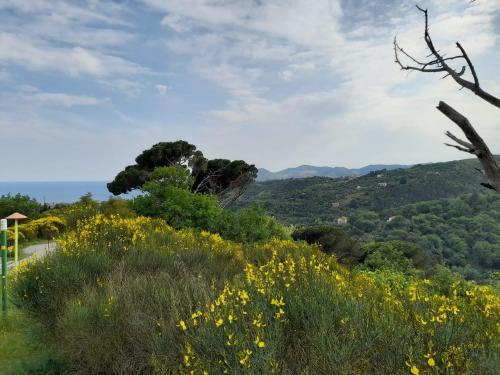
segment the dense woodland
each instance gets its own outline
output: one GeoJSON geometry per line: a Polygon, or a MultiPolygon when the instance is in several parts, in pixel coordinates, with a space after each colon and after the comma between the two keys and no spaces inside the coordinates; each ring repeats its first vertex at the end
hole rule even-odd
{"type": "Polygon", "coordinates": [[[471,192],[488,193],[486,189],[480,186],[482,175],[475,168],[479,168],[479,163],[473,159],[457,161],[417,165],[411,168],[392,171],[376,171],[360,177],[348,177],[335,179],[322,177],[270,181],[253,184],[234,206],[237,208],[257,204],[287,224],[302,225],[325,223],[333,223],[340,215],[350,216],[355,209],[366,209],[390,214],[390,210],[406,204],[435,199],[456,197],[462,194],[471,192]]]}
{"type": "Polygon", "coordinates": [[[456,198],[427,201],[406,205],[394,210],[390,218],[378,212],[359,209],[354,211],[350,222],[346,228],[356,237],[363,240],[387,241],[392,240],[403,240],[417,244],[431,254],[434,259],[469,278],[478,279],[485,278],[492,272],[500,270],[500,197],[494,194],[485,194],[471,193],[456,198]]]}
{"type": "Polygon", "coordinates": [[[500,270],[500,229],[499,220],[500,197],[479,185],[483,176],[475,169],[480,165],[475,159],[418,165],[411,168],[392,171],[376,171],[362,177],[337,179],[323,178],[291,179],[253,184],[238,203],[239,208],[258,204],[281,221],[300,227],[322,224],[335,225],[339,217],[347,216],[347,223],[343,228],[362,243],[373,240],[379,241],[400,240],[416,243],[437,262],[445,265],[469,278],[480,279],[492,276],[492,272],[500,270]]]}

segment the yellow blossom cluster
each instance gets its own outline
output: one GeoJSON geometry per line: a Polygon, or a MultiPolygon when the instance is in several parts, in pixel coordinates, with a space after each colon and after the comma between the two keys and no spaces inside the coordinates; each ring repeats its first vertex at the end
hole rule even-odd
{"type": "MultiPolygon", "coordinates": [[[[194,255],[195,261],[215,262],[209,266],[221,273],[212,275],[200,290],[207,297],[198,303],[189,296],[189,303],[173,320],[173,324],[157,315],[152,321],[155,328],[166,324],[180,339],[181,344],[175,348],[175,357],[183,373],[198,374],[243,373],[296,373],[287,366],[293,355],[284,356],[288,349],[308,357],[323,340],[308,333],[326,322],[329,335],[339,339],[350,348],[360,347],[367,356],[384,347],[368,347],[365,340],[385,339],[388,346],[397,338],[401,346],[390,364],[411,374],[441,373],[452,374],[474,373],[477,354],[500,350],[500,294],[490,287],[462,281],[441,285],[427,279],[411,278],[395,273],[352,271],[339,264],[334,257],[323,254],[316,247],[292,241],[276,240],[256,245],[241,245],[224,240],[218,235],[203,231],[199,233],[187,230],[176,231],[160,220],[141,217],[130,218],[97,215],[80,222],[76,230],[63,235],[59,242],[60,252],[71,256],[91,251],[100,252],[123,253],[135,249],[161,249],[165,256],[194,255]],[[225,272],[228,258],[236,270],[229,276],[225,272]],[[411,336],[401,338],[398,334],[403,328],[411,336]],[[294,338],[301,335],[302,339],[298,345],[294,338]],[[299,330],[307,326],[305,333],[299,330]]],[[[108,295],[103,303],[103,315],[107,324],[111,324],[113,315],[119,308],[119,298],[108,295]]],[[[342,367],[347,373],[373,373],[372,358],[367,357],[355,363],[358,368],[342,367]]],[[[332,363],[342,365],[341,361],[333,355],[328,358],[319,355],[316,365],[332,358],[332,363]]],[[[40,284],[36,278],[37,292],[46,294],[52,284],[40,284]]],[[[323,368],[312,368],[302,373],[330,373],[323,368]]],[[[95,285],[102,290],[105,282],[98,277],[95,285]]],[[[346,360],[346,366],[354,366],[352,360],[346,360]]],[[[344,347],[340,346],[327,348],[332,351],[344,347]]]]}
{"type": "Polygon", "coordinates": [[[87,219],[79,222],[76,229],[62,236],[59,240],[59,247],[60,251],[68,254],[77,254],[81,251],[93,251],[100,252],[113,249],[117,249],[120,251],[126,251],[132,246],[146,239],[145,233],[149,232],[152,226],[160,226],[162,231],[170,229],[166,225],[162,225],[161,222],[144,217],[130,218],[123,218],[119,216],[106,216],[99,214],[87,219]]]}
{"type": "MultiPolygon", "coordinates": [[[[337,263],[333,258],[302,248],[288,241],[273,241],[252,250],[266,254],[266,262],[248,261],[244,267],[244,277],[226,285],[212,303],[192,314],[191,319],[180,320],[179,325],[189,346],[189,363],[185,369],[196,374],[205,371],[221,373],[233,371],[237,368],[257,368],[267,357],[262,353],[272,353],[276,345],[276,332],[286,330],[288,321],[287,312],[290,305],[286,295],[294,295],[296,290],[307,289],[312,278],[321,278],[336,293],[348,300],[369,304],[377,316],[392,316],[402,324],[414,327],[418,341],[422,343],[421,354],[409,353],[401,365],[408,367],[408,373],[415,374],[436,372],[453,373],[468,373],[471,363],[467,353],[491,345],[499,347],[500,303],[498,294],[489,287],[466,283],[452,285],[450,290],[444,294],[437,293],[435,287],[430,280],[424,279],[380,281],[367,272],[352,273],[337,263]],[[470,323],[471,319],[481,319],[484,337],[460,337],[460,345],[442,343],[434,344],[438,337],[445,337],[456,330],[458,336],[461,328],[470,323]],[[206,356],[197,343],[208,334],[212,340],[216,337],[221,337],[211,348],[216,355],[206,356]]],[[[361,334],[350,316],[341,316],[338,321],[339,326],[349,330],[354,341],[361,334]]]]}
{"type": "Polygon", "coordinates": [[[219,235],[203,231],[198,235],[189,230],[176,231],[161,220],[142,217],[125,218],[118,215],[105,216],[100,214],[78,222],[76,230],[66,233],[58,239],[60,252],[71,254],[77,254],[81,251],[94,251],[98,252],[111,251],[124,252],[138,245],[149,244],[158,244],[165,248],[175,249],[177,251],[190,250],[194,248],[200,248],[210,253],[226,253],[234,256],[235,252],[241,254],[241,250],[238,251],[238,246],[222,239],[219,235]]]}

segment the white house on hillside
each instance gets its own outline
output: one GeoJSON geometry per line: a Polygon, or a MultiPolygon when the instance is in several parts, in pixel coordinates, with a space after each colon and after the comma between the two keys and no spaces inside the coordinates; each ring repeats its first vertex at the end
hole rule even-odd
{"type": "Polygon", "coordinates": [[[346,225],[348,221],[348,218],[346,216],[342,216],[337,219],[337,225],[346,225]]]}

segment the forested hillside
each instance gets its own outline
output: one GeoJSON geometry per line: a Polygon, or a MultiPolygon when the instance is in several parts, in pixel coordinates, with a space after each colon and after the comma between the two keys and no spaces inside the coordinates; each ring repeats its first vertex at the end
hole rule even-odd
{"type": "Polygon", "coordinates": [[[445,265],[469,278],[483,279],[500,270],[500,196],[480,186],[482,175],[474,169],[479,165],[474,159],[450,162],[420,165],[407,169],[374,172],[358,178],[331,179],[325,178],[291,179],[254,184],[239,203],[243,206],[258,203],[267,211],[286,223],[302,226],[317,224],[337,224],[337,219],[345,215],[347,223],[342,227],[361,242],[402,240],[417,244],[437,262],[445,265]]]}
{"type": "Polygon", "coordinates": [[[434,259],[469,278],[480,279],[487,277],[492,272],[500,271],[500,196],[496,194],[485,194],[471,193],[456,198],[427,201],[402,206],[394,211],[391,217],[373,211],[363,210],[356,210],[346,226],[353,236],[361,240],[374,240],[378,241],[401,240],[407,241],[418,245],[423,249],[431,253],[434,259]]]}
{"type": "Polygon", "coordinates": [[[483,181],[481,173],[474,168],[479,168],[479,163],[474,159],[419,165],[406,169],[390,171],[376,171],[364,176],[339,178],[335,179],[320,177],[262,182],[253,184],[237,203],[235,207],[245,207],[257,203],[269,213],[288,224],[303,225],[319,223],[331,223],[341,216],[351,216],[356,209],[372,210],[390,216],[394,210],[402,205],[436,199],[457,197],[462,194],[475,192],[488,193],[490,192],[479,184],[483,181]]]}
{"type": "Polygon", "coordinates": [[[349,176],[359,176],[367,174],[373,171],[384,169],[391,170],[410,167],[407,165],[396,165],[390,164],[388,165],[379,164],[375,165],[368,165],[361,168],[354,168],[356,169],[341,167],[322,167],[307,165],[303,165],[274,172],[268,170],[264,168],[260,168],[258,171],[257,181],[281,180],[291,178],[323,177],[335,178],[349,176]]]}

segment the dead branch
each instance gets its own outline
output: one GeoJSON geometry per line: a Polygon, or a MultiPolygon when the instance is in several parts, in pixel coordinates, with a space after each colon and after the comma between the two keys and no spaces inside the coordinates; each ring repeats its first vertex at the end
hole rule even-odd
{"type": "Polygon", "coordinates": [[[482,185],[500,192],[500,170],[493,155],[484,141],[476,131],[467,118],[450,106],[444,102],[440,101],[437,109],[458,126],[463,132],[469,142],[463,141],[449,132],[446,133],[447,136],[460,145],[461,146],[448,144],[446,144],[459,150],[473,154],[478,158],[484,171],[484,173],[488,181],[482,185]]]}
{"type": "Polygon", "coordinates": [[[425,61],[416,58],[404,50],[398,43],[396,38],[394,38],[394,44],[395,62],[399,65],[402,70],[413,71],[418,71],[426,73],[437,73],[441,72],[446,73],[445,77],[450,76],[462,87],[471,91],[482,99],[500,109],[500,98],[494,96],[482,89],[474,66],[465,50],[460,43],[456,42],[456,47],[461,53],[451,57],[444,57],[434,45],[429,30],[428,11],[416,5],[417,9],[423,13],[425,18],[424,39],[427,47],[430,52],[425,61]],[[461,60],[465,63],[458,71],[447,63],[454,60],[461,60]],[[463,77],[468,68],[474,81],[471,81],[463,77]],[[400,59],[403,55],[412,62],[412,65],[406,64],[400,59]]]}

